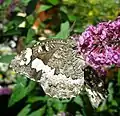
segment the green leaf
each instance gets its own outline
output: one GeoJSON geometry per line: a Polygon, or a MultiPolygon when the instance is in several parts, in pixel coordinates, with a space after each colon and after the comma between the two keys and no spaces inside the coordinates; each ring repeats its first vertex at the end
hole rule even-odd
{"type": "Polygon", "coordinates": [[[53,5],[40,5],[40,7],[37,12],[39,13],[40,12],[45,11],[53,7],[51,6],[53,5]]]}
{"type": "Polygon", "coordinates": [[[35,96],[33,97],[29,97],[28,100],[29,103],[32,103],[40,101],[45,102],[47,101],[49,97],[47,96],[43,97],[39,96],[40,97],[35,96]]]}
{"type": "Polygon", "coordinates": [[[119,68],[118,75],[118,79],[117,77],[118,81],[118,85],[120,86],[120,70],[119,68]]]}
{"type": "Polygon", "coordinates": [[[26,16],[28,17],[26,18],[28,23],[31,25],[33,25],[34,21],[34,19],[33,15],[28,15],[30,16],[26,16]]]}
{"type": "Polygon", "coordinates": [[[110,82],[108,88],[108,100],[110,103],[113,99],[113,95],[114,91],[113,88],[113,84],[114,83],[110,82]]]}
{"type": "Polygon", "coordinates": [[[46,106],[43,106],[43,107],[33,112],[29,115],[27,116],[43,116],[45,112],[46,108],[46,106]]]}
{"type": "Polygon", "coordinates": [[[54,99],[56,100],[53,99],[54,104],[53,105],[54,109],[56,109],[58,111],[64,111],[64,107],[62,103],[59,99],[54,99]]]}
{"type": "Polygon", "coordinates": [[[23,85],[25,88],[27,84],[27,80],[26,76],[22,75],[17,74],[19,75],[17,75],[16,84],[21,84],[19,83],[23,84],[23,85]]]}
{"type": "Polygon", "coordinates": [[[60,9],[60,11],[65,12],[63,13],[68,14],[68,10],[66,6],[61,6],[60,9]]]}
{"type": "Polygon", "coordinates": [[[21,4],[22,2],[25,6],[29,5],[27,4],[32,0],[21,0],[21,4]]]}
{"type": "Polygon", "coordinates": [[[48,116],[54,116],[54,112],[52,108],[53,107],[49,107],[48,106],[47,111],[48,116]]]}
{"type": "Polygon", "coordinates": [[[83,101],[84,106],[82,111],[83,115],[84,116],[90,116],[88,115],[92,116],[93,114],[93,108],[89,98],[88,95],[84,94],[81,96],[83,101]]]}
{"type": "Polygon", "coordinates": [[[23,76],[21,76],[19,75],[18,79],[16,83],[17,83],[10,98],[9,101],[8,105],[9,107],[13,105],[20,100],[26,96],[26,92],[25,87],[27,83],[27,81],[25,77],[23,76]]]}
{"type": "Polygon", "coordinates": [[[118,104],[116,100],[112,100],[111,105],[112,103],[112,107],[113,106],[119,107],[118,104]]]}
{"type": "Polygon", "coordinates": [[[14,11],[17,12],[23,12],[21,8],[19,7],[15,7],[14,11]]]}
{"type": "Polygon", "coordinates": [[[71,21],[75,21],[76,20],[76,16],[69,14],[71,15],[68,15],[69,20],[71,21]]]}
{"type": "Polygon", "coordinates": [[[82,98],[79,96],[78,96],[74,98],[74,102],[81,106],[82,108],[84,106],[82,98]]]}
{"type": "Polygon", "coordinates": [[[11,4],[12,0],[9,0],[5,1],[6,6],[9,6],[11,4]]]}
{"type": "Polygon", "coordinates": [[[74,31],[76,33],[81,33],[85,30],[82,28],[75,28],[74,31]]]}
{"type": "Polygon", "coordinates": [[[18,115],[16,116],[27,116],[30,111],[30,104],[26,106],[18,113],[18,115]]]}
{"type": "Polygon", "coordinates": [[[60,3],[60,0],[49,0],[47,1],[53,5],[56,5],[60,3]]]}
{"type": "Polygon", "coordinates": [[[11,61],[11,60],[16,56],[12,54],[10,55],[4,55],[0,56],[0,62],[5,63],[10,63],[11,61]]]}
{"type": "Polygon", "coordinates": [[[25,88],[26,90],[26,94],[30,93],[35,87],[36,86],[36,82],[31,80],[30,79],[29,85],[25,88]]]}
{"type": "Polygon", "coordinates": [[[68,35],[69,37],[70,31],[70,25],[68,21],[66,21],[66,22],[61,24],[61,28],[59,33],[54,37],[52,38],[61,39],[67,39],[68,35]]]}
{"type": "Polygon", "coordinates": [[[108,100],[104,100],[101,105],[97,108],[97,111],[100,112],[106,110],[107,110],[107,106],[106,101],[108,100]]]}
{"type": "Polygon", "coordinates": [[[8,105],[9,107],[13,105],[22,99],[30,93],[34,88],[36,84],[35,82],[31,81],[29,83],[27,87],[27,78],[25,76],[21,75],[19,75],[19,77],[17,79],[16,85],[12,94],[9,101],[8,105]]]}
{"type": "Polygon", "coordinates": [[[8,30],[5,34],[4,32],[4,36],[8,36],[19,35],[21,34],[20,30],[16,30],[12,29],[14,30],[8,30]]]}
{"type": "Polygon", "coordinates": [[[35,31],[34,30],[30,28],[28,31],[27,36],[26,40],[25,38],[25,43],[28,44],[33,40],[33,36],[35,35],[35,31]]]}

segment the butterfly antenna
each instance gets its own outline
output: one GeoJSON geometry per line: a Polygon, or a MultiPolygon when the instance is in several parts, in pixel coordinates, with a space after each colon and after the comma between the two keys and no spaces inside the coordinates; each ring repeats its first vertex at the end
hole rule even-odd
{"type": "MultiPolygon", "coordinates": [[[[76,19],[71,26],[69,30],[69,32],[72,32],[74,27],[75,27],[76,21],[76,19]]],[[[67,37],[70,38],[70,35],[67,37]]]]}

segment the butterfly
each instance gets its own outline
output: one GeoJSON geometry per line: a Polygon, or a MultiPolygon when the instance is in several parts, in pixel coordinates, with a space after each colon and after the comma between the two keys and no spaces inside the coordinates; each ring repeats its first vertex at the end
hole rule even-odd
{"type": "MultiPolygon", "coordinates": [[[[87,90],[91,89],[92,88],[88,88],[91,86],[89,80],[89,75],[84,74],[86,73],[85,68],[86,65],[84,60],[82,56],[78,54],[77,55],[76,45],[75,41],[71,39],[66,39],[68,40],[46,40],[36,44],[31,48],[27,48],[24,50],[14,58],[11,62],[10,67],[11,67],[18,73],[24,74],[30,78],[30,79],[40,83],[40,84],[47,95],[49,95],[53,97],[64,98],[70,98],[74,97],[80,93],[86,84],[87,90]]],[[[91,73],[92,75],[95,73],[91,73]]],[[[98,84],[97,82],[95,85],[98,84]]],[[[91,80],[93,79],[91,78],[90,78],[91,80]]],[[[93,88],[96,86],[92,87],[93,88]]]]}

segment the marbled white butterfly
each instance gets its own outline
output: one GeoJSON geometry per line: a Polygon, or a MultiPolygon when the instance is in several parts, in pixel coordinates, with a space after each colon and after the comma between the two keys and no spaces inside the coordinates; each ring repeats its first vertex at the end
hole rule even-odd
{"type": "MultiPolygon", "coordinates": [[[[78,95],[84,86],[84,82],[85,83],[87,84],[85,79],[84,78],[84,72],[83,68],[85,67],[85,62],[82,57],[78,54],[77,53],[75,48],[75,44],[74,40],[69,39],[67,40],[46,40],[37,44],[31,48],[27,48],[27,49],[22,51],[21,54],[16,56],[12,61],[10,65],[16,72],[20,73],[25,74],[31,79],[40,83],[45,93],[51,96],[61,98],[70,98],[75,96],[78,95]]],[[[95,102],[98,102],[98,97],[96,101],[95,99],[95,102]]]]}

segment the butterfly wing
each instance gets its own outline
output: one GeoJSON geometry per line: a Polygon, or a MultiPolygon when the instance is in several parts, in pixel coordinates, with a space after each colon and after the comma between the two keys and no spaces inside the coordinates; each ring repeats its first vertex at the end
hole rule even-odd
{"type": "Polygon", "coordinates": [[[73,50],[74,43],[73,45],[72,41],[58,41],[53,40],[55,41],[49,41],[43,42],[37,45],[32,48],[28,48],[25,50],[21,52],[21,54],[16,56],[15,59],[13,59],[11,63],[11,67],[17,72],[20,73],[25,74],[31,79],[40,83],[46,93],[52,96],[63,97],[72,97],[80,93],[80,89],[81,89],[84,83],[84,73],[82,69],[82,68],[85,64],[85,63],[81,58],[80,60],[79,54],[77,57],[77,54],[75,50],[73,50]]]}
{"type": "MultiPolygon", "coordinates": [[[[74,42],[71,40],[66,41],[60,40],[54,40],[52,41],[46,41],[39,44],[31,48],[27,48],[26,50],[22,51],[20,55],[18,55],[13,59],[11,63],[11,67],[17,72],[20,73],[25,74],[31,79],[40,83],[45,93],[53,97],[66,98],[70,98],[75,96],[79,94],[83,88],[83,85],[86,89],[86,90],[89,94],[90,89],[91,90],[93,95],[90,96],[95,96],[95,102],[100,103],[100,99],[101,99],[98,94],[99,94],[97,86],[98,86],[97,80],[97,76],[95,76],[93,71],[89,72],[91,70],[87,70],[88,72],[87,74],[85,69],[83,72],[83,67],[85,66],[85,62],[81,57],[81,56],[76,53],[75,46],[74,42]],[[84,81],[85,83],[85,87],[84,85],[84,81]],[[85,76],[85,80],[84,79],[85,76]]],[[[102,80],[98,81],[101,82],[101,81],[102,80]]]]}

